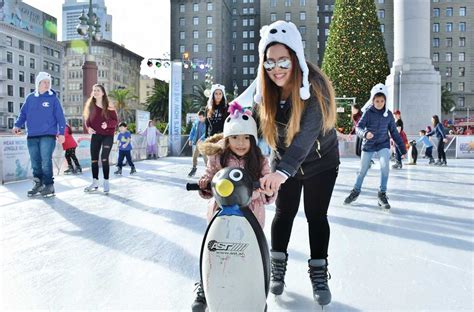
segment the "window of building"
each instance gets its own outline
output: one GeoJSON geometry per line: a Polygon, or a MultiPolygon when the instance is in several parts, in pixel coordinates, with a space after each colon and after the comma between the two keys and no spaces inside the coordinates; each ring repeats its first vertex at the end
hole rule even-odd
{"type": "Polygon", "coordinates": [[[30,67],[31,69],[35,69],[36,65],[35,67],[35,59],[34,58],[30,58],[30,67]]]}
{"type": "Polygon", "coordinates": [[[30,50],[29,48],[30,53],[35,53],[35,45],[33,44],[29,44],[29,46],[30,50]]]}
{"type": "Polygon", "coordinates": [[[383,24],[381,24],[380,27],[381,32],[384,33],[385,31],[385,25],[383,24]]]}
{"type": "Polygon", "coordinates": [[[459,16],[466,16],[466,7],[460,7],[459,12],[459,16]]]}
{"type": "Polygon", "coordinates": [[[248,38],[248,31],[243,31],[242,34],[242,38],[248,38]]]}
{"type": "Polygon", "coordinates": [[[7,68],[7,79],[12,80],[13,80],[13,69],[11,68],[7,68]]]}
{"type": "Polygon", "coordinates": [[[19,55],[19,64],[20,66],[24,66],[24,56],[23,55],[19,55]]]}
{"type": "Polygon", "coordinates": [[[7,62],[9,63],[13,63],[13,56],[12,52],[7,51],[7,62]]]}
{"type": "Polygon", "coordinates": [[[206,58],[206,62],[208,65],[212,65],[213,63],[213,59],[210,57],[208,57],[206,58]]]}
{"type": "Polygon", "coordinates": [[[207,30],[207,38],[212,38],[213,37],[213,33],[212,30],[207,30]]]}
{"type": "Polygon", "coordinates": [[[276,13],[271,13],[270,16],[270,20],[271,22],[275,22],[277,18],[277,17],[276,13]]]}
{"type": "Polygon", "coordinates": [[[199,79],[199,75],[198,72],[193,72],[193,80],[198,80],[199,79]]]}
{"type": "Polygon", "coordinates": [[[446,37],[446,47],[452,47],[452,38],[448,37],[447,39],[446,37]]]}
{"type": "Polygon", "coordinates": [[[185,46],[184,45],[180,45],[179,48],[180,54],[186,53],[185,52],[185,46]]]}
{"type": "Polygon", "coordinates": [[[439,38],[433,38],[432,42],[432,46],[435,47],[439,47],[439,38]]]}
{"type": "Polygon", "coordinates": [[[199,18],[197,17],[193,17],[193,25],[199,25],[199,18]]]}
{"type": "Polygon", "coordinates": [[[10,101],[8,103],[8,112],[10,113],[14,113],[14,103],[10,101]]]}
{"type": "Polygon", "coordinates": [[[247,49],[248,51],[248,43],[243,43],[242,46],[242,50],[246,51],[247,49]]]}
{"type": "Polygon", "coordinates": [[[459,25],[459,31],[461,32],[465,32],[466,30],[466,23],[464,22],[460,22],[459,25]]]}
{"type": "Polygon", "coordinates": [[[305,50],[306,46],[306,40],[302,40],[303,47],[305,50]]]}
{"type": "Polygon", "coordinates": [[[449,22],[450,23],[446,23],[446,32],[452,32],[453,27],[453,23],[449,22]]]}
{"type": "Polygon", "coordinates": [[[327,27],[325,30],[325,35],[326,37],[329,36],[329,30],[327,27]]]}
{"type": "Polygon", "coordinates": [[[193,33],[193,38],[195,39],[199,39],[199,32],[196,30],[194,30],[193,33]]]}
{"type": "Polygon", "coordinates": [[[196,52],[194,53],[199,52],[199,45],[197,44],[193,44],[193,52],[196,52]]]}
{"type": "Polygon", "coordinates": [[[207,5],[207,11],[212,11],[213,9],[213,3],[212,2],[208,2],[207,5]]]}
{"type": "Polygon", "coordinates": [[[18,41],[19,45],[20,46],[18,46],[20,50],[24,50],[24,41],[22,40],[20,40],[18,41]]]}
{"type": "Polygon", "coordinates": [[[6,45],[8,46],[12,46],[12,37],[8,36],[6,36],[6,45]]]}
{"type": "Polygon", "coordinates": [[[458,106],[459,107],[464,107],[465,105],[465,98],[463,97],[458,97],[458,102],[457,100],[458,106]]]}
{"type": "Polygon", "coordinates": [[[285,21],[291,21],[291,13],[290,12],[286,12],[285,15],[285,21]]]}
{"type": "Polygon", "coordinates": [[[439,23],[434,23],[433,26],[432,31],[435,33],[439,32],[439,23]]]}
{"type": "Polygon", "coordinates": [[[247,75],[248,73],[248,67],[243,67],[242,69],[242,73],[243,75],[247,75]]]}
{"type": "Polygon", "coordinates": [[[24,82],[25,80],[25,76],[24,71],[19,71],[19,80],[20,82],[24,82]]]}
{"type": "Polygon", "coordinates": [[[438,8],[433,8],[433,17],[439,17],[440,15],[440,9],[438,8]]]}
{"type": "Polygon", "coordinates": [[[254,75],[255,73],[255,68],[254,67],[250,67],[249,69],[249,73],[250,75],[254,75]]]}
{"type": "Polygon", "coordinates": [[[30,73],[30,82],[31,84],[35,84],[35,74],[34,73],[30,73]]]}
{"type": "Polygon", "coordinates": [[[247,87],[248,85],[248,80],[246,79],[245,78],[242,82],[243,87],[247,87]]]}
{"type": "Polygon", "coordinates": [[[254,9],[255,8],[251,7],[249,9],[249,14],[254,14],[254,9]]]}
{"type": "Polygon", "coordinates": [[[193,12],[198,12],[199,10],[199,4],[198,3],[194,3],[193,6],[193,12]]]}
{"type": "Polygon", "coordinates": [[[25,97],[25,91],[24,87],[19,87],[19,97],[23,97],[21,98],[25,97]]]}
{"type": "Polygon", "coordinates": [[[254,55],[250,55],[249,58],[249,62],[255,62],[255,56],[254,55]]]}
{"type": "Polygon", "coordinates": [[[186,32],[182,31],[180,33],[180,40],[185,40],[185,33],[186,32]]]}
{"type": "Polygon", "coordinates": [[[463,62],[465,61],[465,54],[464,52],[460,52],[458,57],[458,61],[463,62]]]}
{"type": "Polygon", "coordinates": [[[233,67],[233,75],[237,75],[237,68],[233,67]]]}
{"type": "Polygon", "coordinates": [[[253,51],[254,49],[255,51],[255,44],[253,43],[249,43],[249,50],[253,51]]]}
{"type": "Polygon", "coordinates": [[[184,4],[180,4],[180,5],[179,9],[180,13],[184,13],[185,11],[185,5],[184,4]]]}
{"type": "Polygon", "coordinates": [[[236,50],[236,46],[233,42],[232,47],[232,51],[235,51],[236,50]]]}
{"type": "Polygon", "coordinates": [[[465,67],[459,67],[459,77],[464,77],[465,75],[465,67]]]}
{"type": "Polygon", "coordinates": [[[242,26],[248,26],[248,19],[242,19],[242,26]]]}
{"type": "Polygon", "coordinates": [[[212,16],[207,16],[207,23],[208,25],[212,25],[213,21],[212,16]]]}
{"type": "Polygon", "coordinates": [[[447,52],[445,55],[445,61],[450,62],[452,61],[452,54],[451,52],[447,52]]]}
{"type": "Polygon", "coordinates": [[[246,63],[248,62],[248,55],[243,55],[243,62],[246,63]]]}
{"type": "Polygon", "coordinates": [[[451,77],[452,75],[452,67],[447,67],[446,71],[446,75],[447,77],[451,77]]]}
{"type": "Polygon", "coordinates": [[[237,15],[237,10],[238,9],[234,8],[232,10],[232,15],[237,15]]]}
{"type": "Polygon", "coordinates": [[[213,45],[211,44],[207,44],[207,52],[212,52],[213,50],[213,45]]]}
{"type": "Polygon", "coordinates": [[[459,40],[459,47],[465,47],[466,39],[465,37],[460,37],[459,40]]]}
{"type": "Polygon", "coordinates": [[[300,12],[300,19],[301,21],[305,21],[306,19],[306,12],[300,12]]]}
{"type": "Polygon", "coordinates": [[[277,0],[271,0],[270,3],[270,7],[276,7],[276,4],[277,0]]]}
{"type": "Polygon", "coordinates": [[[185,26],[185,18],[179,18],[179,25],[181,26],[185,26]]]}
{"type": "Polygon", "coordinates": [[[254,26],[255,24],[255,19],[254,18],[250,18],[249,21],[249,26],[254,26]]]}
{"type": "Polygon", "coordinates": [[[290,0],[284,0],[284,3],[285,7],[291,7],[291,5],[292,1],[290,0]]]}
{"type": "Polygon", "coordinates": [[[306,26],[301,26],[300,25],[299,30],[301,34],[301,35],[305,35],[306,33],[306,26]]]}
{"type": "Polygon", "coordinates": [[[379,5],[380,4],[383,4],[384,2],[384,0],[378,0],[379,5]]]}
{"type": "Polygon", "coordinates": [[[243,8],[242,10],[242,14],[247,15],[248,13],[248,8],[243,8]]]}
{"type": "Polygon", "coordinates": [[[249,30],[249,38],[254,38],[255,36],[255,31],[251,30],[250,32],[249,30]]]}
{"type": "Polygon", "coordinates": [[[438,62],[439,60],[439,53],[433,53],[433,62],[438,62]]]}
{"type": "Polygon", "coordinates": [[[464,91],[465,89],[465,83],[463,82],[459,82],[458,85],[458,91],[464,91]]]}
{"type": "Polygon", "coordinates": [[[446,82],[445,86],[446,90],[451,91],[452,91],[452,83],[450,82],[446,82]]]}
{"type": "Polygon", "coordinates": [[[325,16],[324,19],[326,24],[329,24],[330,22],[330,16],[325,16]]]}
{"type": "Polygon", "coordinates": [[[384,19],[385,17],[385,11],[384,9],[380,9],[379,11],[378,9],[378,16],[380,19],[384,19]]]}
{"type": "Polygon", "coordinates": [[[238,32],[234,31],[232,33],[232,38],[235,39],[237,38],[237,33],[238,32]]]}
{"type": "Polygon", "coordinates": [[[7,94],[8,96],[12,96],[14,95],[13,92],[13,85],[8,85],[7,88],[7,94]]]}
{"type": "Polygon", "coordinates": [[[451,7],[447,7],[446,10],[446,16],[450,17],[453,16],[453,8],[451,7]]]}

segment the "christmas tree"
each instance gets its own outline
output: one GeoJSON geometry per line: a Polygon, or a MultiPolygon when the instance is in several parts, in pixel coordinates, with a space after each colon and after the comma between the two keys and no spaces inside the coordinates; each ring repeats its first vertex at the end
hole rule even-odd
{"type": "MultiPolygon", "coordinates": [[[[374,0],[335,0],[335,8],[330,26],[330,32],[324,54],[322,69],[330,78],[336,92],[336,97],[355,97],[358,105],[362,107],[370,97],[370,90],[376,83],[385,83],[386,77],[389,73],[387,54],[385,49],[383,36],[380,29],[380,24],[377,17],[374,0]]],[[[338,114],[338,126],[342,126],[346,133],[350,118],[350,107],[346,106],[344,112],[338,114]]]]}

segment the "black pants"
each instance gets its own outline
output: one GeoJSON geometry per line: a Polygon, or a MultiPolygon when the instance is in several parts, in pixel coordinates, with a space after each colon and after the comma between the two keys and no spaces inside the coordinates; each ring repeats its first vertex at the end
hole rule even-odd
{"type": "Polygon", "coordinates": [[[73,167],[73,161],[76,166],[76,168],[81,166],[75,154],[75,149],[77,148],[70,148],[65,151],[65,157],[67,161],[69,167],[73,167]]]}
{"type": "Polygon", "coordinates": [[[430,159],[434,158],[432,157],[432,153],[433,147],[431,146],[432,147],[427,147],[425,151],[425,156],[430,159]]]}
{"type": "Polygon", "coordinates": [[[130,167],[134,168],[134,165],[132,161],[131,152],[130,150],[119,150],[119,155],[117,165],[117,167],[122,168],[124,159],[125,157],[130,167]]]}
{"type": "Polygon", "coordinates": [[[356,144],[355,148],[355,152],[358,157],[361,157],[362,145],[363,139],[361,139],[361,138],[357,136],[356,139],[355,145],[356,144]]]}
{"type": "Polygon", "coordinates": [[[445,144],[442,138],[440,138],[438,142],[437,148],[438,152],[438,160],[447,162],[446,161],[446,155],[444,149],[444,144],[445,144]]]}
{"type": "Polygon", "coordinates": [[[304,187],[304,209],[309,228],[309,238],[311,254],[311,259],[326,259],[327,255],[330,235],[330,229],[327,217],[327,213],[338,172],[338,166],[303,180],[293,178],[289,178],[280,188],[276,202],[276,212],[272,223],[271,232],[271,241],[272,251],[287,252],[287,249],[290,237],[294,219],[298,211],[302,190],[304,187]]]}
{"type": "Polygon", "coordinates": [[[100,150],[102,149],[101,156],[100,154],[101,159],[104,179],[109,180],[109,173],[110,169],[109,164],[109,157],[113,143],[114,135],[107,135],[93,134],[92,136],[90,150],[92,163],[91,163],[93,178],[98,180],[99,170],[99,165],[98,163],[100,150]]]}

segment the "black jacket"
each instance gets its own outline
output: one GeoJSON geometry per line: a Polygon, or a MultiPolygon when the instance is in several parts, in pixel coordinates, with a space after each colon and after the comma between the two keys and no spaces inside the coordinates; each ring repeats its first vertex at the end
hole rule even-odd
{"type": "Polygon", "coordinates": [[[211,117],[207,117],[205,122],[206,124],[206,137],[209,137],[215,134],[223,132],[223,128],[225,120],[227,117],[229,113],[228,112],[228,105],[224,105],[220,105],[219,104],[211,117]]]}
{"type": "Polygon", "coordinates": [[[322,130],[323,121],[321,108],[313,93],[310,98],[305,101],[306,106],[303,112],[300,123],[300,132],[295,135],[289,147],[285,147],[286,127],[291,114],[291,101],[290,99],[283,105],[278,106],[276,118],[278,134],[277,150],[273,151],[272,168],[298,178],[306,178],[336,167],[340,164],[337,135],[334,128],[324,134],[322,130]]]}

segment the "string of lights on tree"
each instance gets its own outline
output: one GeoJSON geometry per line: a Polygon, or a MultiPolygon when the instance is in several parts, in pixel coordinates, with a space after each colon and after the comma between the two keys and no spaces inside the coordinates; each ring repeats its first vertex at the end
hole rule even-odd
{"type": "Polygon", "coordinates": [[[357,104],[362,105],[369,99],[371,89],[376,83],[384,82],[389,72],[389,66],[382,33],[380,29],[380,24],[377,17],[375,4],[373,0],[336,0],[334,13],[330,26],[330,32],[325,51],[322,68],[332,81],[337,97],[356,97],[357,104]]]}

